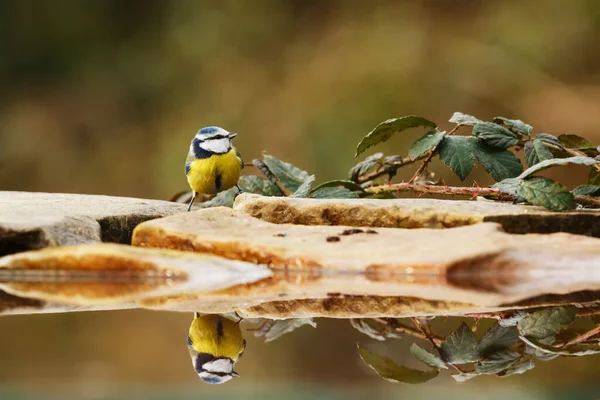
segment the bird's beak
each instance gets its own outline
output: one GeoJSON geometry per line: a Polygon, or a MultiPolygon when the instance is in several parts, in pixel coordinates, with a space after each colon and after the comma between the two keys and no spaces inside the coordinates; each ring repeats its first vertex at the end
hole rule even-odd
{"type": "Polygon", "coordinates": [[[229,139],[232,139],[236,137],[237,135],[237,133],[229,133],[229,139]]]}
{"type": "Polygon", "coordinates": [[[233,371],[232,371],[231,375],[234,379],[235,378],[239,377],[239,374],[237,372],[233,371]]]}

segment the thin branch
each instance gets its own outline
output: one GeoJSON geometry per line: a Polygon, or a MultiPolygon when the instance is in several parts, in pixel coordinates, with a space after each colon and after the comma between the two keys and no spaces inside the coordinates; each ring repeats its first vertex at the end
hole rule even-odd
{"type": "MultiPolygon", "coordinates": [[[[569,154],[573,156],[580,156],[589,157],[588,155],[583,152],[574,149],[570,149],[560,146],[544,141],[544,144],[549,147],[559,150],[563,150],[567,152],[569,154]]],[[[596,164],[592,166],[597,170],[600,171],[600,164],[596,164]]]]}
{"type": "Polygon", "coordinates": [[[572,345],[575,344],[583,342],[594,336],[600,334],[600,325],[599,325],[593,329],[578,336],[561,346],[562,347],[567,347],[572,345]]]}
{"type": "Polygon", "coordinates": [[[586,206],[596,208],[600,208],[600,199],[589,196],[575,196],[575,201],[580,204],[586,206]]]}
{"type": "Polygon", "coordinates": [[[427,157],[426,153],[420,157],[413,159],[410,157],[405,157],[398,161],[393,162],[380,165],[375,171],[368,174],[362,175],[357,178],[356,183],[360,184],[368,181],[376,179],[382,176],[388,175],[392,172],[394,172],[399,168],[406,165],[412,164],[427,157]]]}
{"type": "Polygon", "coordinates": [[[514,197],[512,195],[502,192],[496,188],[466,187],[455,187],[435,185],[423,185],[408,183],[398,183],[396,184],[382,185],[366,188],[365,189],[366,192],[375,194],[383,192],[411,192],[446,195],[460,195],[473,197],[482,196],[486,196],[497,200],[508,201],[514,201],[514,197]]]}
{"type": "Polygon", "coordinates": [[[407,334],[424,340],[428,340],[433,343],[436,348],[440,346],[444,339],[444,338],[438,336],[432,335],[429,336],[425,333],[421,331],[404,325],[395,326],[394,330],[399,333],[407,334]]]}

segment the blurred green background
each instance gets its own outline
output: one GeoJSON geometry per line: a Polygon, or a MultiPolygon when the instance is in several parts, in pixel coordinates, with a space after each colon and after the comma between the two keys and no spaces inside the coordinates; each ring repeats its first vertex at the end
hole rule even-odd
{"type": "MultiPolygon", "coordinates": [[[[384,119],[411,114],[424,115],[446,128],[449,115],[458,110],[486,120],[498,115],[525,120],[539,132],[579,134],[600,143],[600,0],[581,0],[295,1],[21,0],[0,0],[0,190],[90,193],[166,199],[187,186],[182,167],[191,138],[201,126],[218,125],[240,134],[234,141],[248,163],[265,151],[316,174],[318,181],[344,177],[353,163],[354,148],[362,136],[384,119]]],[[[323,321],[317,330],[306,328],[267,346],[250,337],[248,350],[238,368],[243,378],[218,388],[202,384],[192,370],[184,342],[191,316],[172,313],[126,311],[0,318],[0,398],[8,398],[178,398],[384,398],[403,396],[425,398],[589,398],[598,397],[599,358],[553,360],[525,375],[506,379],[484,378],[457,385],[447,375],[420,387],[394,385],[377,378],[360,364],[355,351],[356,339],[367,343],[343,321],[323,321]]],[[[575,167],[550,173],[572,187],[585,182],[587,169],[575,167]]],[[[378,148],[390,154],[405,154],[411,141],[397,137],[378,148]]],[[[452,185],[459,181],[436,160],[430,168],[452,185]]],[[[479,167],[472,177],[480,184],[492,183],[479,167]]],[[[415,166],[399,173],[399,179],[411,177],[415,166]]],[[[407,358],[406,342],[397,358],[407,358]]],[[[405,135],[414,140],[421,131],[405,135]]]]}

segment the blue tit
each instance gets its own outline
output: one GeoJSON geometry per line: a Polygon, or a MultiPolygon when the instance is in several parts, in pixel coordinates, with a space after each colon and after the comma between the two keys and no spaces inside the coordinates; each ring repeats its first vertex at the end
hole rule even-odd
{"type": "Polygon", "coordinates": [[[242,355],[246,346],[246,342],[243,338],[239,323],[218,315],[200,315],[196,312],[187,337],[188,348],[195,371],[204,382],[211,384],[220,384],[239,376],[233,369],[234,365],[242,355]]]}
{"type": "Polygon", "coordinates": [[[231,133],[220,127],[205,127],[198,131],[191,143],[185,165],[185,171],[189,185],[194,193],[188,207],[189,212],[197,194],[215,194],[221,191],[229,189],[235,186],[241,191],[237,185],[244,163],[241,156],[233,146],[231,141],[237,134],[231,133]]]}

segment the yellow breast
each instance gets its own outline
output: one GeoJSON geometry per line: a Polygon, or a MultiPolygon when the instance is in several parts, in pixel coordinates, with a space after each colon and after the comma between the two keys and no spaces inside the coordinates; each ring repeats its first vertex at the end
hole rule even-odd
{"type": "Polygon", "coordinates": [[[211,354],[215,357],[227,357],[236,362],[244,348],[244,341],[239,324],[228,319],[217,315],[205,315],[194,319],[190,327],[189,334],[192,343],[191,346],[195,352],[211,354]]]}
{"type": "Polygon", "coordinates": [[[237,155],[234,147],[227,153],[219,155],[215,154],[207,158],[194,160],[191,164],[187,176],[188,182],[191,188],[196,192],[202,194],[215,194],[221,191],[226,190],[236,185],[239,179],[242,165],[239,157],[237,155]]]}

